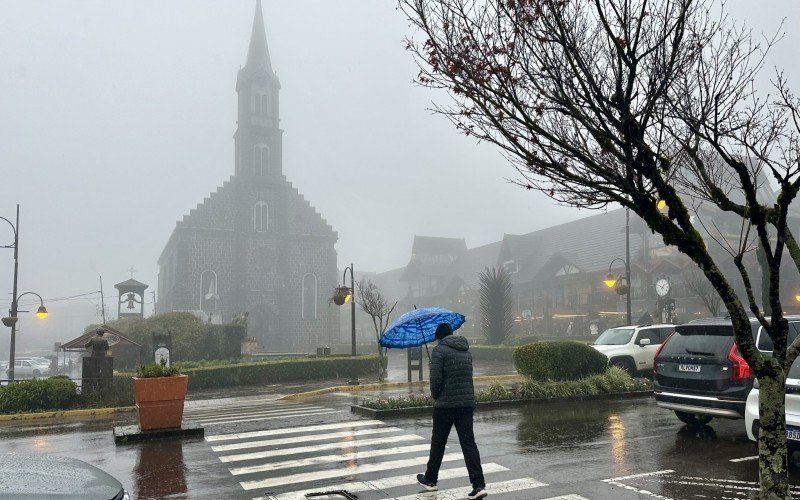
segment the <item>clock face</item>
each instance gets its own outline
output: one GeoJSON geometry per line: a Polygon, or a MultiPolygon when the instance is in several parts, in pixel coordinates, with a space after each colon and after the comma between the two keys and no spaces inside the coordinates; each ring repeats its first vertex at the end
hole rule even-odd
{"type": "Polygon", "coordinates": [[[668,294],[670,286],[668,280],[662,278],[657,281],[655,285],[655,289],[657,294],[662,297],[668,294]]]}

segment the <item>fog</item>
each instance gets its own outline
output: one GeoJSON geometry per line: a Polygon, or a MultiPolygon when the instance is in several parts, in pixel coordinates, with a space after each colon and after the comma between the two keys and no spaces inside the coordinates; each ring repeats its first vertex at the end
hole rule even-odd
{"type": "MultiPolygon", "coordinates": [[[[131,265],[138,271],[132,276],[156,289],[158,257],[177,222],[233,173],[236,117],[236,72],[245,62],[255,1],[4,1],[0,3],[0,156],[3,192],[0,215],[13,220],[16,202],[21,205],[20,240],[20,292],[36,291],[48,300],[96,292],[102,274],[111,318],[117,314],[113,284],[128,279],[131,265]]],[[[384,271],[407,264],[414,235],[464,237],[469,247],[500,240],[504,233],[524,233],[590,214],[556,205],[541,194],[521,190],[506,182],[515,172],[495,149],[458,134],[447,120],[428,111],[432,101],[445,96],[413,85],[416,66],[401,42],[411,29],[392,0],[266,2],[263,7],[272,64],[281,81],[281,118],[284,173],[339,234],[337,249],[340,267],[354,262],[357,271],[384,271]]],[[[774,32],[785,15],[786,36],[772,54],[769,64],[784,68],[797,90],[796,48],[800,43],[800,5],[790,0],[762,2],[729,1],[731,16],[749,22],[757,32],[774,32]]],[[[47,303],[52,315],[44,324],[24,316],[19,327],[21,347],[74,338],[89,322],[96,321],[97,293],[87,297],[47,303]]],[[[13,265],[11,249],[0,249],[0,308],[9,307],[13,265]]],[[[0,220],[0,244],[12,243],[12,230],[0,220]]],[[[0,343],[7,344],[8,328],[0,331],[0,343]]]]}

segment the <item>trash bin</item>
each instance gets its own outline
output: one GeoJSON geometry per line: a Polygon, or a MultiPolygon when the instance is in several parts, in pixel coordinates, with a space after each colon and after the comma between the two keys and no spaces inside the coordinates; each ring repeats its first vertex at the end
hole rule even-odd
{"type": "Polygon", "coordinates": [[[324,346],[323,351],[323,355],[327,356],[331,355],[331,348],[328,346],[324,346]]]}
{"type": "Polygon", "coordinates": [[[323,347],[317,347],[316,349],[316,353],[318,356],[322,356],[323,354],[323,347]]]}

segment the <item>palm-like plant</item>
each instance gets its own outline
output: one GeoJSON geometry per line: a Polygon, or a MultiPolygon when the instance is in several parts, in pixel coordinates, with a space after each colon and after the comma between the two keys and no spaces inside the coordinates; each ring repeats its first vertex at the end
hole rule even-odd
{"type": "Polygon", "coordinates": [[[510,275],[504,268],[487,268],[479,274],[479,281],[480,285],[479,294],[481,311],[482,315],[481,320],[482,331],[489,344],[494,345],[500,344],[511,336],[513,327],[512,306],[512,287],[510,275]]]}

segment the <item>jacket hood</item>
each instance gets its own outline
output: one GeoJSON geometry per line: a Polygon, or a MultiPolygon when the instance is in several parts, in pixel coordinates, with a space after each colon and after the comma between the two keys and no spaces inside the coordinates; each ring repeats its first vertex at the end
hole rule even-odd
{"type": "Polygon", "coordinates": [[[442,344],[457,350],[463,351],[467,351],[469,348],[469,344],[467,340],[464,336],[458,335],[449,335],[440,341],[440,344],[442,344]]]}

